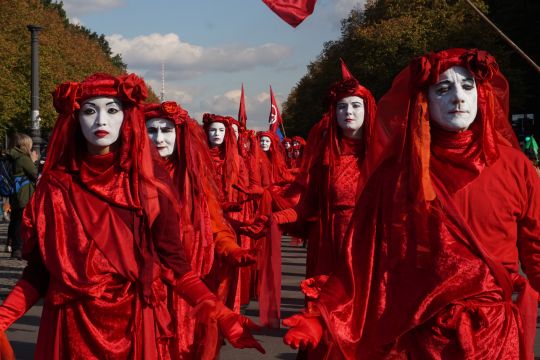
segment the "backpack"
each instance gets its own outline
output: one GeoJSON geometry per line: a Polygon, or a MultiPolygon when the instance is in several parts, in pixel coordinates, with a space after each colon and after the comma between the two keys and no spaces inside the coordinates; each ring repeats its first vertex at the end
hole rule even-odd
{"type": "Polygon", "coordinates": [[[30,180],[25,176],[13,176],[13,169],[14,165],[12,159],[6,155],[0,157],[0,196],[7,197],[17,194],[22,187],[30,183],[30,180]]]}

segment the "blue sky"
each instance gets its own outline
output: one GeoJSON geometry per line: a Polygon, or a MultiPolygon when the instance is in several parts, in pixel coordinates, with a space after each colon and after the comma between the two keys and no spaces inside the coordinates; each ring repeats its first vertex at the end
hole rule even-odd
{"type": "Polygon", "coordinates": [[[70,20],[106,36],[114,53],[120,53],[128,66],[128,70],[144,77],[158,95],[161,90],[161,63],[165,62],[165,100],[177,100],[199,122],[204,111],[237,117],[241,83],[245,86],[248,127],[258,129],[266,129],[269,110],[269,84],[273,89],[279,104],[285,100],[291,89],[306,72],[306,66],[319,55],[325,42],[338,39],[340,34],[340,19],[347,16],[351,9],[364,4],[364,0],[319,0],[313,15],[296,28],[292,28],[278,17],[260,0],[84,0],[63,0],[64,8],[70,20]]]}

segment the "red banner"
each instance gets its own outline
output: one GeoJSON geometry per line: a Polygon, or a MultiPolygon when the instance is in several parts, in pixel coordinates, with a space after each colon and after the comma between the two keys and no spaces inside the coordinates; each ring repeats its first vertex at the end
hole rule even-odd
{"type": "Polygon", "coordinates": [[[242,127],[247,128],[247,116],[245,107],[244,90],[243,83],[242,85],[241,91],[240,106],[239,104],[238,120],[239,122],[242,127]]]}
{"type": "Polygon", "coordinates": [[[271,86],[270,87],[271,108],[269,118],[269,131],[277,134],[279,128],[282,123],[282,118],[279,111],[271,86]]]}
{"type": "Polygon", "coordinates": [[[291,26],[296,27],[307,17],[312,14],[317,0],[263,0],[264,3],[281,18],[291,26]]]}

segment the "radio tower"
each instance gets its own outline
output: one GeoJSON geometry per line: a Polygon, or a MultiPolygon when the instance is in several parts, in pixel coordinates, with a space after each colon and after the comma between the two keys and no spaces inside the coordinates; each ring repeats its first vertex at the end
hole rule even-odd
{"type": "Polygon", "coordinates": [[[164,101],[165,89],[165,64],[163,60],[162,62],[161,72],[162,78],[162,82],[161,93],[160,98],[162,103],[164,101]]]}

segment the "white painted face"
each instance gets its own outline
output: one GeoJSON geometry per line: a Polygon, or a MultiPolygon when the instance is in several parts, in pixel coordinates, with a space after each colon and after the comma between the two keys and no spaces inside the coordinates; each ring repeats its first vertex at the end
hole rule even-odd
{"type": "Polygon", "coordinates": [[[239,137],[239,129],[237,125],[236,124],[232,124],[232,128],[234,132],[236,139],[237,141],[239,137]]]}
{"type": "Polygon", "coordinates": [[[466,68],[455,66],[450,68],[441,74],[437,83],[429,87],[428,94],[429,113],[432,120],[444,129],[449,131],[458,132],[465,130],[472,124],[476,117],[477,111],[477,89],[473,75],[466,68]]]}
{"type": "Polygon", "coordinates": [[[343,133],[346,137],[353,138],[359,138],[361,135],[361,131],[364,120],[364,116],[365,112],[363,99],[357,96],[349,96],[338,101],[336,107],[336,115],[338,124],[343,131],[343,133]]]}
{"type": "Polygon", "coordinates": [[[212,148],[213,147],[218,146],[222,144],[224,140],[226,132],[226,128],[224,124],[220,122],[215,122],[211,123],[208,129],[208,136],[209,142],[212,148]]]}
{"type": "Polygon", "coordinates": [[[95,97],[86,100],[82,103],[78,116],[82,132],[88,144],[89,151],[93,153],[109,153],[109,147],[117,141],[123,121],[124,115],[121,102],[115,98],[109,97],[95,97]]]}
{"type": "Polygon", "coordinates": [[[176,130],[173,121],[163,118],[154,118],[146,121],[146,125],[149,137],[156,146],[161,157],[168,157],[172,155],[174,151],[176,143],[176,130]]]}
{"type": "Polygon", "coordinates": [[[272,141],[271,140],[268,136],[262,136],[260,140],[260,145],[262,150],[265,152],[269,151],[271,146],[272,141]]]}
{"type": "Polygon", "coordinates": [[[283,143],[285,149],[288,150],[291,148],[291,143],[288,141],[287,141],[283,143]]]}

